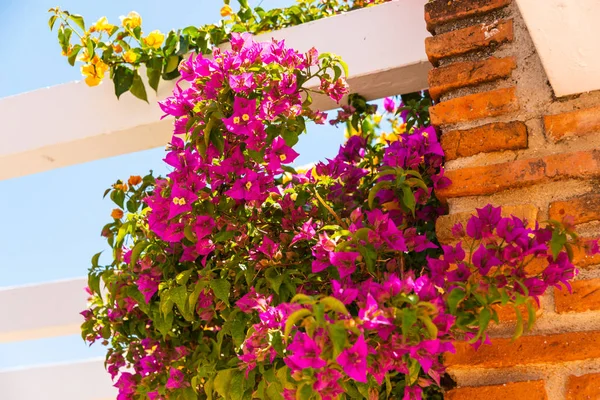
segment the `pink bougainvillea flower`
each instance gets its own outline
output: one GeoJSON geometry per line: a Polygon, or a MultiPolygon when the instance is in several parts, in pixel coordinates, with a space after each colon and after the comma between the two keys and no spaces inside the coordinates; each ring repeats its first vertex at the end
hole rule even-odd
{"type": "Polygon", "coordinates": [[[487,275],[491,268],[497,266],[501,265],[503,263],[496,256],[496,249],[487,249],[482,243],[478,248],[473,254],[472,258],[472,262],[475,267],[477,267],[482,275],[487,275]]]}
{"type": "Polygon", "coordinates": [[[293,238],[290,244],[291,245],[292,245],[302,240],[308,240],[312,239],[315,235],[316,233],[315,229],[315,225],[312,221],[312,218],[311,218],[303,224],[300,230],[293,238]]]}
{"type": "Polygon", "coordinates": [[[134,376],[128,372],[122,372],[118,380],[114,385],[114,387],[118,388],[119,392],[119,396],[123,396],[122,399],[129,399],[129,396],[135,394],[137,383],[134,376]]]}
{"type": "Polygon", "coordinates": [[[281,137],[277,137],[273,142],[271,147],[269,151],[268,160],[268,166],[270,170],[274,173],[278,173],[282,172],[281,165],[291,163],[300,155],[290,147],[286,145],[284,139],[281,137]]]}
{"type": "Polygon", "coordinates": [[[391,113],[395,112],[395,104],[394,100],[390,97],[388,97],[384,99],[384,104],[383,102],[384,108],[387,112],[391,113]]]}
{"type": "Polygon", "coordinates": [[[236,304],[243,312],[248,313],[254,310],[262,312],[266,312],[272,300],[272,295],[267,297],[256,292],[255,288],[251,287],[250,291],[237,301],[236,304]]]}
{"type": "Polygon", "coordinates": [[[165,386],[167,389],[171,389],[171,390],[180,388],[184,386],[184,380],[185,376],[183,372],[176,368],[171,367],[169,373],[169,377],[165,386]]]}
{"type": "Polygon", "coordinates": [[[196,234],[196,238],[199,240],[211,234],[213,230],[216,225],[214,218],[210,216],[206,215],[202,215],[197,217],[194,227],[194,233],[196,234]]]}
{"type": "Polygon", "coordinates": [[[261,244],[257,249],[259,251],[265,255],[269,258],[272,259],[278,251],[279,249],[279,244],[277,244],[271,240],[268,236],[265,236],[261,244]]]}
{"type": "Polygon", "coordinates": [[[404,395],[402,400],[422,400],[422,388],[419,386],[406,386],[404,391],[404,395]]]}
{"type": "Polygon", "coordinates": [[[160,282],[157,278],[148,273],[140,275],[136,282],[138,288],[143,295],[146,303],[149,303],[153,295],[158,291],[158,287],[160,282]]]}
{"type": "Polygon", "coordinates": [[[190,212],[193,207],[193,203],[199,198],[196,194],[189,190],[176,186],[172,188],[171,198],[171,202],[169,210],[169,214],[168,218],[171,219],[185,212],[190,212]]]}
{"type": "Polygon", "coordinates": [[[356,252],[331,252],[330,255],[330,260],[331,264],[337,267],[341,280],[352,274],[356,269],[355,262],[360,255],[360,253],[356,252]]]}
{"type": "Polygon", "coordinates": [[[340,382],[343,376],[341,372],[331,368],[327,368],[314,374],[316,379],[313,388],[320,395],[323,400],[332,400],[337,399],[340,394],[344,393],[344,391],[340,385],[340,382]]]}
{"type": "Polygon", "coordinates": [[[321,350],[315,341],[306,334],[299,331],[295,336],[291,344],[288,345],[287,350],[294,353],[284,359],[285,363],[289,366],[292,372],[303,369],[308,368],[320,369],[326,365],[326,361],[320,358],[321,350]]]}
{"type": "Polygon", "coordinates": [[[256,87],[254,80],[254,74],[249,72],[245,72],[247,73],[242,73],[238,75],[229,75],[229,84],[232,90],[236,93],[246,93],[256,87]]]}
{"type": "Polygon", "coordinates": [[[349,377],[361,383],[367,383],[367,356],[368,352],[367,345],[362,334],[352,347],[344,350],[336,359],[338,363],[349,377]]]}
{"type": "Polygon", "coordinates": [[[249,100],[242,97],[236,97],[234,100],[233,109],[233,113],[230,117],[222,119],[228,131],[240,135],[250,136],[252,132],[251,126],[256,120],[256,99],[249,100]]]}
{"type": "Polygon", "coordinates": [[[331,280],[332,288],[332,296],[340,300],[343,304],[347,305],[353,302],[357,297],[359,292],[358,289],[352,287],[347,284],[342,284],[336,280],[331,280]]]}
{"type": "Polygon", "coordinates": [[[266,180],[266,176],[247,169],[243,178],[236,180],[231,188],[225,192],[228,196],[236,200],[244,200],[249,201],[266,199],[266,193],[264,192],[262,183],[266,180]]]}

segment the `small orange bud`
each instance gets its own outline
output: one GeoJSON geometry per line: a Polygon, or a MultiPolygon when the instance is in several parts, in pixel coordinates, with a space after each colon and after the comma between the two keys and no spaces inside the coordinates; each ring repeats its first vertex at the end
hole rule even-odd
{"type": "Polygon", "coordinates": [[[119,44],[115,45],[113,45],[113,49],[115,53],[121,53],[123,50],[122,46],[119,44]]]}
{"type": "Polygon", "coordinates": [[[116,208],[112,210],[111,215],[114,219],[121,219],[123,216],[124,215],[122,210],[117,208],[116,208]]]}
{"type": "Polygon", "coordinates": [[[142,177],[140,176],[130,176],[129,181],[128,179],[128,183],[130,186],[134,186],[137,185],[142,182],[142,177]]]}

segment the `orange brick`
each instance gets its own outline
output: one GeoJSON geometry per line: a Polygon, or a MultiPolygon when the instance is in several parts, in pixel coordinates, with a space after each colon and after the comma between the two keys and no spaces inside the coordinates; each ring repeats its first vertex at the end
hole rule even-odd
{"type": "Polygon", "coordinates": [[[431,37],[426,38],[425,45],[426,52],[431,63],[437,66],[439,60],[445,58],[464,54],[506,42],[511,42],[514,38],[512,20],[504,20],[488,25],[482,24],[465,28],[431,37]]]}
{"type": "Polygon", "coordinates": [[[573,312],[596,311],[600,310],[600,279],[590,279],[588,280],[578,280],[571,283],[572,289],[572,293],[570,293],[564,288],[560,290],[555,288],[555,306],[556,312],[561,313],[573,312]]]}
{"type": "Polygon", "coordinates": [[[449,187],[437,191],[436,196],[444,202],[447,198],[457,197],[493,194],[508,189],[514,189],[552,181],[568,179],[579,179],[600,176],[600,150],[593,150],[570,153],[556,154],[536,159],[529,159],[478,167],[473,167],[449,171],[445,175],[453,182],[449,187]]]}
{"type": "Polygon", "coordinates": [[[429,93],[433,99],[438,100],[441,95],[453,90],[464,87],[474,86],[482,83],[489,82],[508,77],[516,66],[516,62],[514,57],[499,58],[491,57],[485,60],[479,61],[458,62],[451,65],[430,70],[428,79],[429,85],[429,93]]]}
{"type": "Polygon", "coordinates": [[[547,395],[543,381],[530,381],[526,382],[514,382],[501,385],[474,387],[465,387],[454,389],[446,393],[444,398],[447,400],[547,400],[547,395]]]}
{"type": "Polygon", "coordinates": [[[557,142],[568,137],[584,135],[592,133],[600,133],[600,106],[594,107],[556,115],[544,116],[544,123],[546,134],[552,141],[557,142]]]}
{"type": "Polygon", "coordinates": [[[425,4],[425,19],[427,23],[427,29],[432,33],[435,26],[468,17],[481,15],[506,6],[511,3],[511,0],[471,0],[467,1],[437,0],[425,4]]]}
{"type": "MultiPolygon", "coordinates": [[[[600,254],[592,255],[588,255],[584,248],[574,247],[573,250],[573,264],[579,267],[587,267],[595,265],[600,265],[600,254]]],[[[589,240],[596,240],[600,239],[600,238],[582,238],[584,241],[589,240]]]]}
{"type": "Polygon", "coordinates": [[[430,117],[432,125],[441,125],[476,120],[500,115],[515,111],[519,109],[514,87],[479,93],[465,96],[442,102],[430,108],[430,117]]]}
{"type": "MultiPolygon", "coordinates": [[[[441,216],[436,221],[436,234],[440,243],[445,244],[451,243],[455,241],[452,235],[451,230],[454,225],[461,222],[465,227],[471,216],[476,214],[476,210],[472,212],[464,212],[441,216]]],[[[534,226],[538,217],[539,209],[535,206],[531,204],[521,204],[523,205],[502,206],[502,216],[505,217],[514,216],[528,221],[528,226],[534,226]]]]}
{"type": "Polygon", "coordinates": [[[565,201],[557,201],[550,204],[549,211],[549,215],[550,219],[561,221],[564,216],[568,215],[574,217],[574,223],[577,224],[600,220],[600,194],[592,194],[565,201]]]}
{"type": "Polygon", "coordinates": [[[567,384],[567,391],[565,400],[595,400],[600,399],[600,373],[593,374],[589,374],[581,376],[569,376],[567,384]]]}
{"type": "Polygon", "coordinates": [[[600,358],[600,331],[593,331],[589,332],[576,332],[542,336],[524,336],[513,342],[510,338],[500,338],[492,339],[492,345],[483,345],[476,351],[466,342],[455,342],[456,351],[455,355],[450,353],[445,356],[445,363],[448,367],[457,368],[504,368],[530,364],[547,363],[560,363],[572,361],[600,358]]]}
{"type": "MultiPolygon", "coordinates": [[[[513,306],[506,305],[504,306],[500,305],[492,306],[496,310],[500,322],[515,321],[517,320],[517,315],[515,311],[513,306]]],[[[526,319],[528,318],[528,310],[526,305],[522,305],[518,307],[518,308],[523,318],[526,319]]],[[[535,302],[532,302],[532,306],[536,311],[536,315],[537,317],[541,316],[543,312],[535,302]]]]}
{"type": "Polygon", "coordinates": [[[460,157],[466,157],[478,154],[483,153],[505,150],[514,150],[527,148],[528,142],[527,127],[523,122],[517,121],[506,123],[493,123],[466,130],[457,130],[448,132],[442,135],[441,140],[441,144],[444,151],[446,160],[453,160],[460,157]]]}

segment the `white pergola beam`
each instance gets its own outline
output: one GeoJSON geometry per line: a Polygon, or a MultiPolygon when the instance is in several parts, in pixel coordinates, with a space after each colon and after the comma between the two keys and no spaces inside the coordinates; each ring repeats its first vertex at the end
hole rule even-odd
{"type": "MultiPolygon", "coordinates": [[[[156,102],[170,94],[174,86],[174,81],[162,82],[157,96],[151,93],[148,105],[127,93],[117,100],[114,94],[112,82],[108,81],[98,87],[89,88],[82,82],[74,82],[6,98],[0,100],[0,180],[8,179],[113,156],[164,146],[171,137],[171,122],[167,119],[160,121],[162,113],[156,102]]],[[[428,35],[423,18],[423,7],[427,0],[398,0],[258,36],[256,40],[267,41],[273,37],[286,40],[287,45],[304,52],[314,46],[320,51],[338,54],[348,63],[350,71],[349,83],[352,91],[371,99],[421,90],[427,87],[427,73],[430,68],[424,49],[423,41],[428,35]]],[[[337,107],[329,100],[320,98],[315,100],[315,108],[323,110],[337,107]]]]}
{"type": "Polygon", "coordinates": [[[12,400],[101,400],[116,399],[117,391],[113,386],[109,374],[104,370],[104,359],[93,359],[87,361],[22,368],[0,371],[0,387],[2,391],[1,399],[12,400]]]}
{"type": "Polygon", "coordinates": [[[86,308],[88,294],[83,290],[87,283],[86,277],[68,280],[10,288],[0,288],[0,343],[4,343],[75,334],[80,333],[80,325],[84,322],[83,318],[79,313],[86,308]]]}

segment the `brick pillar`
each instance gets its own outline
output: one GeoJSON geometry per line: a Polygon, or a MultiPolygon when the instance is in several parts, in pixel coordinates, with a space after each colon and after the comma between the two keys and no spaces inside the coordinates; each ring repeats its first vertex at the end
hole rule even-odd
{"type": "MultiPolygon", "coordinates": [[[[581,237],[600,238],[600,91],[563,98],[555,97],[516,3],[510,0],[435,0],[425,5],[425,17],[432,36],[425,41],[426,51],[434,67],[429,76],[430,94],[438,103],[430,109],[432,123],[438,127],[446,157],[447,175],[454,184],[438,193],[438,197],[447,202],[450,214],[439,219],[437,226],[438,236],[442,242],[451,240],[449,229],[456,221],[465,221],[475,208],[490,203],[503,206],[505,214],[542,222],[549,218],[559,219],[566,214],[573,215],[581,237]]],[[[575,254],[575,261],[581,272],[574,284],[572,295],[565,291],[552,291],[544,296],[534,330],[512,344],[510,339],[514,326],[508,313],[502,315],[504,322],[493,329],[493,344],[474,352],[468,345],[458,344],[457,354],[446,357],[446,365],[460,387],[447,394],[450,400],[565,400],[600,399],[600,257],[586,257],[582,252],[575,254]]]]}

